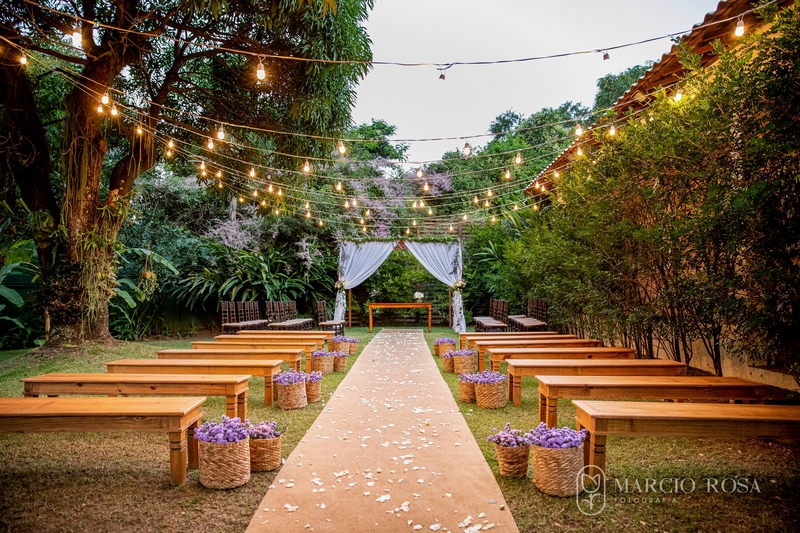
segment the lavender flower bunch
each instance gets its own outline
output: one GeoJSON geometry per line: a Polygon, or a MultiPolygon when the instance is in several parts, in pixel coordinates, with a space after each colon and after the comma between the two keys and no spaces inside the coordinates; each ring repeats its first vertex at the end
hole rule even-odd
{"type": "Polygon", "coordinates": [[[273,380],[276,383],[282,385],[291,385],[296,383],[300,383],[305,381],[304,373],[293,370],[288,370],[280,373],[275,376],[273,380]]]}
{"type": "Polygon", "coordinates": [[[305,383],[313,383],[321,381],[323,378],[322,372],[318,371],[313,371],[308,373],[300,372],[303,376],[305,383]]]}
{"type": "Polygon", "coordinates": [[[350,342],[350,338],[342,335],[335,335],[337,336],[333,336],[330,340],[330,342],[350,342]]]}
{"type": "Polygon", "coordinates": [[[532,430],[526,433],[519,429],[511,429],[511,425],[509,421],[502,430],[498,431],[496,427],[492,430],[497,432],[486,439],[488,441],[504,447],[515,447],[528,446],[532,444],[532,430]]]}
{"type": "Polygon", "coordinates": [[[451,351],[441,354],[441,357],[447,358],[451,358],[457,356],[476,356],[476,351],[469,349],[465,349],[463,350],[459,350],[451,351]]]}
{"type": "Polygon", "coordinates": [[[459,375],[459,382],[470,383],[474,383],[476,378],[476,374],[472,373],[465,373],[459,375]]]}
{"type": "Polygon", "coordinates": [[[327,352],[331,355],[335,357],[348,357],[350,356],[349,352],[342,352],[335,351],[331,352],[327,352]]]}
{"type": "Polygon", "coordinates": [[[360,342],[357,338],[351,337],[345,337],[346,341],[352,344],[359,344],[360,342]]]}
{"type": "Polygon", "coordinates": [[[455,339],[446,337],[442,337],[435,339],[433,343],[434,345],[447,344],[451,344],[455,345],[456,343],[455,339]]]}
{"type": "Polygon", "coordinates": [[[239,417],[230,418],[226,416],[222,416],[220,420],[211,420],[207,421],[194,431],[194,436],[197,440],[210,443],[225,444],[238,442],[248,438],[248,427],[249,423],[246,419],[244,423],[239,417]]]}
{"type": "Polygon", "coordinates": [[[529,432],[532,444],[538,446],[545,448],[571,448],[580,446],[588,435],[587,429],[583,429],[579,431],[567,427],[559,428],[550,428],[543,422],[529,432]]]}
{"type": "Polygon", "coordinates": [[[336,353],[340,353],[338,352],[332,352],[321,350],[317,350],[319,351],[314,351],[311,356],[318,357],[324,357],[328,356],[332,357],[336,353]]]}
{"type": "Polygon", "coordinates": [[[278,429],[276,421],[265,421],[257,424],[249,424],[248,427],[249,437],[252,439],[271,439],[279,437],[282,433],[282,431],[278,429]]]}
{"type": "Polygon", "coordinates": [[[507,376],[498,372],[489,370],[484,370],[484,371],[473,374],[474,378],[474,383],[479,384],[486,384],[501,383],[507,381],[507,376]]]}

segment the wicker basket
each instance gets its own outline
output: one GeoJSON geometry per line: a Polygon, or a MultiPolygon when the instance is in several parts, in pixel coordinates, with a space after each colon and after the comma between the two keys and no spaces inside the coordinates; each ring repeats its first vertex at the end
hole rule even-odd
{"type": "Polygon", "coordinates": [[[348,362],[349,357],[333,357],[333,372],[342,372],[346,370],[348,362]]]}
{"type": "Polygon", "coordinates": [[[489,408],[494,409],[506,407],[506,382],[501,382],[497,383],[475,383],[476,406],[480,408],[489,408]]]}
{"type": "Polygon", "coordinates": [[[333,373],[334,361],[335,357],[331,356],[311,356],[311,367],[312,371],[319,371],[325,375],[333,373]]]}
{"type": "Polygon", "coordinates": [[[250,450],[248,438],[237,442],[224,444],[199,441],[199,482],[205,487],[215,489],[227,489],[242,486],[250,480],[250,450]]]}
{"type": "Polygon", "coordinates": [[[349,354],[354,356],[357,352],[359,347],[359,343],[349,343],[349,354]]]}
{"type": "Polygon", "coordinates": [[[453,372],[454,370],[454,362],[452,357],[448,358],[442,358],[444,370],[447,372],[453,372]]]}
{"type": "Polygon", "coordinates": [[[330,346],[329,351],[336,351],[346,353],[350,353],[350,342],[329,342],[330,346]]]}
{"type": "Polygon", "coordinates": [[[459,382],[460,398],[462,402],[474,403],[476,401],[475,390],[475,383],[469,382],[459,382]]]}
{"type": "Polygon", "coordinates": [[[277,394],[278,406],[282,409],[296,409],[304,407],[307,405],[306,389],[305,384],[303,381],[287,385],[275,384],[277,394]]]}
{"type": "Polygon", "coordinates": [[[307,401],[309,403],[314,403],[320,401],[321,397],[321,391],[320,393],[321,385],[321,381],[314,382],[306,382],[305,385],[307,401]]]}
{"type": "Polygon", "coordinates": [[[272,439],[249,439],[251,471],[270,471],[279,468],[281,464],[281,435],[272,439]]]}
{"type": "Polygon", "coordinates": [[[436,351],[436,355],[440,356],[444,353],[455,350],[455,344],[445,343],[443,344],[435,345],[436,351]]]}
{"type": "Polygon", "coordinates": [[[549,495],[563,497],[575,495],[578,491],[577,477],[583,466],[583,446],[568,448],[545,448],[538,446],[533,446],[533,453],[535,472],[535,484],[539,490],[549,495]]]}
{"type": "Polygon", "coordinates": [[[473,354],[468,356],[456,356],[451,358],[454,362],[454,372],[457,374],[472,373],[474,370],[474,358],[473,354]]]}
{"type": "Polygon", "coordinates": [[[495,443],[494,447],[498,462],[500,474],[505,477],[522,478],[526,478],[528,469],[530,452],[530,446],[523,446],[513,447],[501,446],[495,443]]]}

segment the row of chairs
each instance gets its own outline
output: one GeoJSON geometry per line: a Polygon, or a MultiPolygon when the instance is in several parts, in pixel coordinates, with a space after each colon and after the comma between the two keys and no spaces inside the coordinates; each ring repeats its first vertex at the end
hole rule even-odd
{"type": "MultiPolygon", "coordinates": [[[[221,301],[221,322],[223,334],[228,333],[233,333],[243,330],[274,329],[303,330],[311,330],[313,322],[311,318],[298,318],[297,306],[295,301],[263,301],[264,319],[261,314],[261,303],[256,301],[243,302],[221,301]]],[[[344,321],[328,320],[327,306],[325,301],[317,301],[316,306],[317,327],[324,330],[332,330],[339,334],[344,334],[344,321]]]]}
{"type": "Polygon", "coordinates": [[[508,320],[509,304],[507,300],[502,300],[490,299],[489,306],[489,316],[475,317],[475,331],[506,331],[508,328],[508,320]]]}
{"type": "Polygon", "coordinates": [[[543,329],[547,326],[548,305],[545,299],[529,298],[526,302],[526,315],[509,315],[509,302],[505,300],[489,299],[489,316],[475,317],[475,331],[506,331],[510,329],[514,331],[527,331],[543,329]]]}

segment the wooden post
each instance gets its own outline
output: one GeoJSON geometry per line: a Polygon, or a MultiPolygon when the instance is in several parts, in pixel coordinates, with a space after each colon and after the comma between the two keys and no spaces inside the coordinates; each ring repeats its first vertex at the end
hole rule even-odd
{"type": "Polygon", "coordinates": [[[452,290],[449,286],[448,289],[448,318],[449,326],[451,329],[453,325],[452,322],[452,290]]]}
{"type": "Polygon", "coordinates": [[[348,328],[352,328],[352,290],[348,288],[348,328]]]}

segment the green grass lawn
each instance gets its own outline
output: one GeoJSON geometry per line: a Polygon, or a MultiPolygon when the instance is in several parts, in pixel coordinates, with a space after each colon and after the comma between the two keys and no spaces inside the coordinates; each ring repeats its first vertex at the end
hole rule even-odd
{"type": "MultiPolygon", "coordinates": [[[[106,434],[0,434],[0,526],[8,531],[242,531],[276,473],[254,473],[250,483],[238,489],[219,491],[205,489],[197,484],[197,471],[190,472],[189,482],[179,488],[169,486],[167,440],[163,434],[110,433],[106,434]]],[[[649,478],[693,478],[698,488],[691,494],[620,494],[610,482],[606,509],[593,519],[579,513],[572,498],[555,498],[540,493],[532,483],[533,464],[527,480],[497,478],[521,531],[742,531],[799,530],[797,514],[800,449],[796,446],[753,440],[608,438],[608,476],[642,483],[649,478]],[[756,479],[761,492],[745,494],[706,493],[704,478],[756,479]]],[[[98,346],[42,356],[38,351],[0,352],[0,396],[21,396],[20,378],[50,372],[104,372],[104,361],[129,357],[153,357],[158,349],[188,347],[188,340],[116,344],[113,348],[98,346]]],[[[477,409],[473,404],[457,402],[496,477],[498,469],[493,450],[485,438],[508,421],[515,427],[527,429],[536,426],[536,380],[524,380],[521,406],[492,410],[477,409]]],[[[258,377],[251,388],[250,419],[273,420],[290,427],[282,449],[285,458],[303,436],[343,377],[343,372],[323,379],[323,401],[293,412],[263,406],[263,388],[258,377]]],[[[224,398],[209,398],[204,409],[207,418],[224,414],[224,398]]],[[[559,405],[560,424],[574,427],[574,411],[567,400],[559,405]]],[[[347,330],[365,344],[372,336],[364,327],[347,330]]],[[[449,329],[436,328],[425,336],[430,345],[437,336],[453,336],[449,329]]],[[[459,395],[456,375],[442,373],[457,400],[459,395]]]]}

